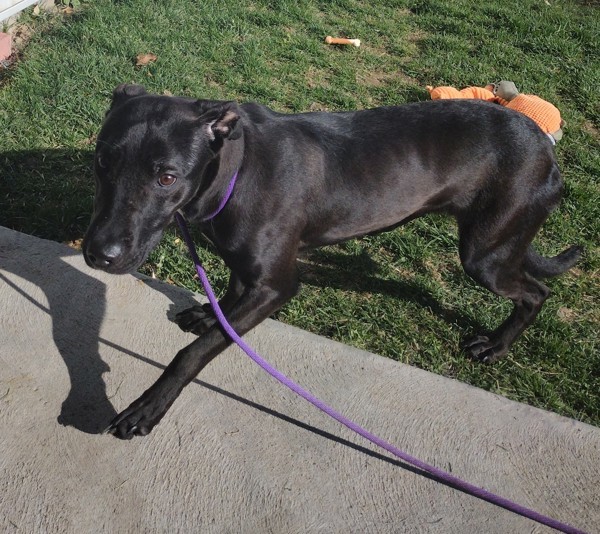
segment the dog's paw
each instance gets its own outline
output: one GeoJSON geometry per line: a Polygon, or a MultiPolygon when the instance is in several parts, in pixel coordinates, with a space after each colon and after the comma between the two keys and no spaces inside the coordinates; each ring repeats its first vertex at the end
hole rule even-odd
{"type": "Polygon", "coordinates": [[[132,403],[129,407],[114,418],[108,427],[104,430],[103,434],[112,434],[121,439],[131,439],[134,435],[144,436],[149,434],[157,423],[161,420],[168,408],[163,399],[158,398],[156,401],[152,395],[145,394],[137,400],[132,403]]]}
{"type": "Polygon", "coordinates": [[[216,321],[210,305],[209,303],[202,305],[196,305],[177,314],[175,317],[176,322],[181,329],[186,332],[191,332],[197,335],[201,335],[214,325],[216,321]]]}
{"type": "Polygon", "coordinates": [[[470,357],[483,363],[491,364],[503,357],[507,352],[508,348],[503,343],[484,335],[479,335],[467,341],[463,344],[463,348],[470,357]]]}

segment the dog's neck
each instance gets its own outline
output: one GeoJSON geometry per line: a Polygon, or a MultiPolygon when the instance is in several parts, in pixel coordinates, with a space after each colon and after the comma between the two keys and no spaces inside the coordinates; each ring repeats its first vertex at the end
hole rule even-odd
{"type": "Polygon", "coordinates": [[[205,187],[201,186],[197,194],[192,201],[185,206],[182,210],[187,220],[194,222],[207,222],[221,212],[223,200],[231,194],[230,187],[241,166],[244,152],[244,140],[242,136],[235,140],[225,140],[219,154],[207,167],[201,179],[203,183],[209,184],[205,187]]]}
{"type": "Polygon", "coordinates": [[[220,203],[216,210],[209,215],[204,217],[201,222],[206,222],[210,221],[220,214],[227,204],[233,192],[237,179],[239,171],[236,171],[230,180],[228,187],[224,195],[221,199],[220,203]]]}

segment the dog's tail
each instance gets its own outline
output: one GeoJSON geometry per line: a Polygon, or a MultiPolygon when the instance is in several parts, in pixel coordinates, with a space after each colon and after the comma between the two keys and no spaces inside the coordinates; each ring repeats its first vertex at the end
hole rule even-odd
{"type": "Polygon", "coordinates": [[[535,278],[550,278],[562,274],[575,265],[583,251],[583,247],[579,246],[572,246],[556,256],[549,258],[544,257],[540,255],[530,245],[525,256],[524,265],[526,272],[535,278]]]}

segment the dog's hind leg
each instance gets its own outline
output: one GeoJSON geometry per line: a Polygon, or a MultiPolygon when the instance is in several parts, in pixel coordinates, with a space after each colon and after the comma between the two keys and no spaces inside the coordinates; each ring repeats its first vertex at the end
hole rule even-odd
{"type": "Polygon", "coordinates": [[[512,299],[514,306],[511,315],[493,332],[483,335],[479,335],[467,341],[464,345],[465,350],[473,357],[487,363],[492,363],[506,354],[512,344],[518,337],[534,320],[550,292],[546,286],[526,273],[520,268],[511,268],[505,262],[482,262],[485,266],[482,271],[482,264],[466,263],[465,269],[468,274],[485,287],[497,294],[512,299]]]}
{"type": "Polygon", "coordinates": [[[512,300],[514,308],[510,316],[495,330],[487,334],[477,336],[465,343],[465,349],[473,357],[487,363],[493,362],[507,353],[510,346],[527,327],[533,322],[550,292],[546,286],[529,273],[527,269],[531,242],[551,208],[544,204],[515,206],[514,202],[511,206],[502,206],[479,211],[475,216],[471,215],[465,220],[459,220],[460,248],[460,256],[465,272],[476,281],[494,293],[512,300]]]}
{"type": "Polygon", "coordinates": [[[541,159],[527,158],[519,169],[504,169],[504,179],[498,171],[495,179],[490,181],[490,189],[480,193],[479,198],[473,199],[469,208],[456,215],[459,227],[461,261],[467,274],[479,283],[496,294],[511,299],[514,305],[512,313],[497,329],[486,335],[479,335],[465,343],[465,348],[471,356],[485,362],[492,362],[506,354],[510,346],[534,320],[551,291],[537,278],[555,276],[567,270],[576,262],[581,252],[580,247],[572,247],[553,258],[544,258],[535,252],[531,244],[540,227],[559,202],[562,192],[562,183],[558,166],[550,160],[544,173],[541,159]]]}

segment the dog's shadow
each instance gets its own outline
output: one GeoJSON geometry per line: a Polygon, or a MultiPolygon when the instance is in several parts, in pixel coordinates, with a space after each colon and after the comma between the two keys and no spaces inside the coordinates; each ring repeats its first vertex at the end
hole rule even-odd
{"type": "MultiPolygon", "coordinates": [[[[330,288],[359,293],[381,294],[393,297],[401,301],[412,303],[427,309],[434,315],[444,321],[458,326],[466,336],[476,332],[484,331],[486,327],[474,317],[457,309],[444,306],[424,284],[420,283],[413,278],[409,279],[400,277],[393,279],[381,277],[381,265],[363,249],[359,255],[349,254],[335,246],[312,250],[299,256],[296,263],[301,285],[330,288]]],[[[187,303],[172,304],[167,313],[168,320],[177,324],[176,314],[199,303],[189,298],[187,303]]],[[[191,235],[199,248],[205,248],[213,254],[218,255],[214,245],[200,233],[191,228],[191,235]]],[[[215,284],[213,289],[218,296],[224,294],[227,284],[215,284]]],[[[460,267],[456,266],[452,275],[467,280],[466,276],[460,267]]],[[[195,292],[203,292],[199,281],[195,292]]],[[[279,311],[272,316],[276,320],[279,316],[279,311]]],[[[188,267],[193,270],[192,259],[188,267]]]]}
{"type": "MultiPolygon", "coordinates": [[[[432,314],[446,322],[457,325],[465,334],[485,330],[484,326],[473,317],[457,309],[444,306],[424,284],[420,283],[413,278],[409,279],[400,277],[393,279],[385,278],[380,275],[382,269],[378,262],[372,259],[364,250],[359,255],[349,255],[333,247],[313,251],[299,259],[297,263],[301,281],[305,284],[318,287],[327,287],[360,293],[380,294],[393,297],[401,301],[413,303],[429,310],[432,314]]],[[[453,275],[463,276],[458,267],[453,275]]]]}

